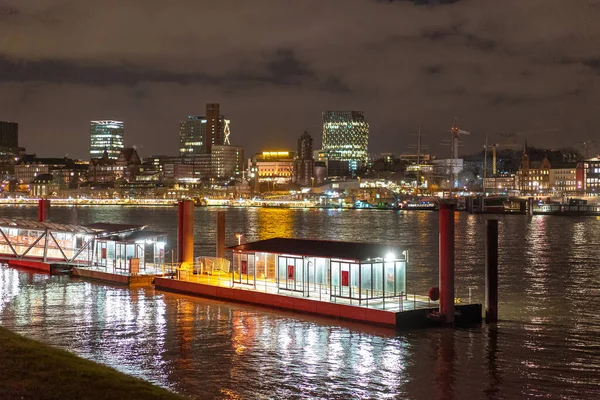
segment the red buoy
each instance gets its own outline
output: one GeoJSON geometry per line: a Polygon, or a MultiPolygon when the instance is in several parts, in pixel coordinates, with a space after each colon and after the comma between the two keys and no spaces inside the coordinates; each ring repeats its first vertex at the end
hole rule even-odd
{"type": "Polygon", "coordinates": [[[435,301],[439,300],[440,293],[439,288],[440,287],[431,287],[429,291],[428,296],[430,300],[435,301]]]}

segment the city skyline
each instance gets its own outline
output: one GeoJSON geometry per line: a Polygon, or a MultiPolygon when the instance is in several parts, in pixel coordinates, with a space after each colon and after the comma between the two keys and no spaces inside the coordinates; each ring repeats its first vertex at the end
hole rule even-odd
{"type": "Polygon", "coordinates": [[[591,3],[566,4],[557,0],[530,0],[524,8],[521,2],[470,1],[430,2],[355,0],[346,2],[343,15],[332,21],[330,15],[339,15],[339,6],[318,1],[289,4],[258,2],[253,4],[184,2],[167,7],[156,1],[115,5],[59,1],[53,2],[5,0],[0,8],[0,32],[5,39],[0,44],[0,89],[5,95],[0,100],[1,120],[19,121],[22,144],[32,152],[83,156],[86,152],[85,132],[88,121],[101,117],[127,121],[126,146],[139,146],[144,154],[177,153],[178,122],[183,115],[202,115],[204,102],[219,102],[235,122],[236,142],[252,153],[266,147],[293,148],[296,136],[307,129],[319,141],[320,112],[328,109],[363,110],[371,123],[370,144],[374,153],[386,151],[403,152],[414,142],[419,123],[423,126],[423,139],[435,154],[445,151],[438,143],[445,138],[454,118],[458,116],[460,127],[473,133],[464,143],[465,154],[481,147],[486,134],[556,128],[556,132],[529,138],[530,144],[558,147],[594,138],[600,126],[593,107],[600,95],[597,47],[600,31],[592,22],[600,15],[600,8],[591,3]],[[192,15],[205,14],[210,23],[197,25],[192,15]],[[236,29],[214,29],[226,25],[236,29]],[[190,51],[201,45],[202,51],[190,51]],[[162,26],[159,33],[152,26],[162,26]]]}

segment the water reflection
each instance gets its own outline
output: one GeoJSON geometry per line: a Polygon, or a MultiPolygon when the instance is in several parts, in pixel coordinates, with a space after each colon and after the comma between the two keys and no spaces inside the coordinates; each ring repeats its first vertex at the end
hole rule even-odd
{"type": "MultiPolygon", "coordinates": [[[[508,398],[599,398],[600,372],[600,325],[597,316],[600,311],[600,275],[596,264],[600,256],[600,223],[594,219],[565,219],[549,217],[502,216],[500,222],[500,321],[495,329],[443,330],[394,333],[364,326],[189,297],[146,289],[125,289],[58,276],[37,275],[0,266],[0,323],[34,338],[66,349],[196,398],[413,398],[417,399],[508,398]]],[[[227,211],[229,245],[236,241],[231,232],[244,232],[248,240],[278,236],[318,237],[327,239],[383,241],[390,238],[410,250],[409,290],[425,291],[437,282],[437,214],[424,212],[406,213],[368,211],[233,209],[227,211]]],[[[457,288],[478,285],[473,297],[482,299],[484,218],[457,213],[457,288]]],[[[168,230],[171,246],[175,237],[175,209],[80,208],[77,214],[82,223],[96,221],[145,221],[151,229],[168,230]]],[[[197,251],[214,251],[214,237],[201,226],[211,226],[216,209],[196,209],[197,251]]],[[[27,208],[13,208],[6,213],[28,213],[27,208]]],[[[55,219],[63,210],[54,207],[55,219]]]]}

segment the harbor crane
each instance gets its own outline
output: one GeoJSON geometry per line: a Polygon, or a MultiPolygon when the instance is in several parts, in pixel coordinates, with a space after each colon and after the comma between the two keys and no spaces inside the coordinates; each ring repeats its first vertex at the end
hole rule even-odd
{"type": "Polygon", "coordinates": [[[458,167],[457,165],[458,155],[459,139],[461,135],[470,135],[470,132],[459,128],[458,125],[458,118],[454,118],[451,129],[450,128],[451,138],[450,146],[451,148],[451,154],[450,161],[451,159],[450,172],[451,181],[450,188],[450,193],[452,197],[452,190],[455,185],[455,176],[457,172],[458,167]]]}

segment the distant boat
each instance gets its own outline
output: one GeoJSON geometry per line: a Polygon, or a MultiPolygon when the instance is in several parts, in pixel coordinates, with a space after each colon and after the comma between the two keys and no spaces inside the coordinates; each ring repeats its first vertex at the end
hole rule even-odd
{"type": "Polygon", "coordinates": [[[533,215],[550,215],[573,216],[600,216],[600,205],[592,205],[588,204],[587,200],[577,199],[568,199],[567,203],[557,204],[559,203],[541,204],[535,204],[533,207],[533,215]]]}

